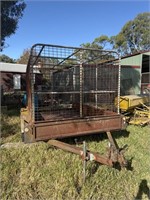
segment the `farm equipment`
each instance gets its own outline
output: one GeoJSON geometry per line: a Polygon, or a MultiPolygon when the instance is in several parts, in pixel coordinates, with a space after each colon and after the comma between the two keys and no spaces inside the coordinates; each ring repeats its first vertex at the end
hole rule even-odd
{"type": "Polygon", "coordinates": [[[130,119],[129,124],[139,125],[144,126],[142,125],[150,124],[150,107],[147,106],[143,104],[143,108],[140,108],[138,107],[134,109],[134,113],[132,114],[134,114],[132,118],[130,119]]]}
{"type": "MultiPolygon", "coordinates": [[[[150,96],[147,94],[143,94],[145,95],[131,95],[121,96],[120,99],[120,106],[121,112],[125,115],[127,120],[129,124],[139,125],[143,125],[148,124],[150,123],[150,107],[148,106],[150,101],[150,96]]],[[[118,99],[116,99],[115,101],[116,103],[118,99]]]]}
{"type": "Polygon", "coordinates": [[[123,149],[120,149],[111,133],[113,131],[118,131],[125,128],[125,123],[124,118],[120,113],[119,103],[116,108],[114,102],[115,97],[117,96],[119,102],[120,95],[120,67],[118,53],[111,51],[104,51],[96,49],[68,47],[64,46],[41,44],[36,44],[31,49],[29,61],[27,67],[26,77],[27,93],[27,107],[21,109],[21,134],[22,132],[24,142],[48,141],[49,144],[54,146],[80,155],[84,161],[93,160],[109,166],[113,166],[117,163],[119,163],[121,167],[128,165],[123,154],[123,149]],[[85,144],[83,149],[57,140],[57,139],[68,137],[75,137],[85,135],[90,135],[94,133],[99,134],[102,132],[106,132],[110,143],[109,152],[107,158],[101,155],[90,151],[85,148],[85,144]]]}

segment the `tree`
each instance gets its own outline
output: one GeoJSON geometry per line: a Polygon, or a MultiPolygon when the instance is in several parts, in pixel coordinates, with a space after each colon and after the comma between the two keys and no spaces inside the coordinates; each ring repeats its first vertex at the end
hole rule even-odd
{"type": "Polygon", "coordinates": [[[26,6],[26,4],[22,1],[24,0],[18,0],[14,1],[1,1],[1,52],[5,46],[5,41],[6,37],[10,37],[11,35],[15,33],[18,27],[18,23],[20,18],[23,16],[23,12],[26,6]]]}
{"type": "Polygon", "coordinates": [[[109,46],[110,41],[109,37],[105,35],[101,35],[100,37],[95,38],[95,41],[94,39],[93,44],[98,46],[100,50],[101,49],[105,49],[107,46],[108,44],[109,46]]]}
{"type": "Polygon", "coordinates": [[[115,49],[123,55],[130,54],[138,52],[142,50],[149,50],[150,48],[150,33],[149,35],[150,29],[150,13],[145,12],[137,15],[134,20],[128,21],[123,27],[118,35],[111,37],[111,44],[113,45],[113,49],[115,49]]]}
{"type": "Polygon", "coordinates": [[[11,58],[8,56],[4,54],[3,53],[0,57],[0,61],[2,62],[11,63],[15,63],[15,60],[12,58],[11,58]]]}
{"type": "MultiPolygon", "coordinates": [[[[82,59],[85,60],[91,60],[95,58],[97,56],[98,56],[99,53],[97,52],[89,51],[85,51],[82,56],[82,59]]],[[[80,45],[81,47],[86,48],[97,49],[101,50],[103,48],[98,44],[93,42],[91,43],[84,43],[80,45]]],[[[79,58],[79,55],[78,56],[79,58]]]]}
{"type": "Polygon", "coordinates": [[[17,61],[17,63],[22,64],[27,64],[29,59],[30,53],[30,49],[25,49],[20,57],[17,61]]]}
{"type": "Polygon", "coordinates": [[[94,48],[102,49],[111,48],[121,54],[122,56],[135,53],[141,51],[146,50],[150,50],[150,13],[146,12],[144,13],[138,14],[133,20],[129,21],[125,24],[121,30],[116,36],[112,36],[109,38],[108,36],[104,35],[102,35],[94,39],[95,40],[91,43],[82,44],[81,47],[94,48]]]}
{"type": "Polygon", "coordinates": [[[116,35],[118,36],[114,36],[110,37],[110,43],[112,46],[113,50],[115,50],[122,55],[128,54],[127,51],[126,45],[126,41],[123,35],[121,34],[116,35]]]}

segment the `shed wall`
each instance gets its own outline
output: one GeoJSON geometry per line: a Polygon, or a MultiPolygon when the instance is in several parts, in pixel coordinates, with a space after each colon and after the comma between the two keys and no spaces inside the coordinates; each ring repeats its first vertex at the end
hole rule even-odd
{"type": "Polygon", "coordinates": [[[141,92],[141,87],[142,71],[141,73],[142,67],[142,62],[143,54],[139,54],[137,55],[136,55],[128,57],[121,59],[121,95],[127,95],[136,94],[140,94],[141,92]]]}
{"type": "Polygon", "coordinates": [[[121,69],[121,95],[139,94],[140,94],[141,86],[141,70],[140,66],[136,68],[134,68],[131,66],[122,66],[121,69]]]}
{"type": "Polygon", "coordinates": [[[21,76],[21,89],[16,91],[25,91],[26,89],[26,82],[25,80],[26,74],[24,73],[17,72],[19,73],[13,72],[1,72],[1,79],[0,83],[1,87],[3,90],[3,92],[13,92],[15,91],[14,86],[13,80],[13,76],[18,74],[19,75],[21,76]]]}
{"type": "Polygon", "coordinates": [[[140,55],[137,55],[125,58],[121,59],[121,65],[125,65],[138,66],[142,66],[142,58],[143,54],[138,54],[140,55]]]}

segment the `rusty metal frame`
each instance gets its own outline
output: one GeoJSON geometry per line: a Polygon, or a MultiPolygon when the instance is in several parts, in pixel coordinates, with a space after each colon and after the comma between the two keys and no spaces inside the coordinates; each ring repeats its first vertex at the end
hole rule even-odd
{"type": "MultiPolygon", "coordinates": [[[[46,56],[44,56],[40,55],[46,46],[47,47],[61,48],[66,49],[73,49],[76,51],[74,52],[68,56],[63,58],[61,56],[62,61],[60,61],[57,65],[57,66],[61,64],[66,60],[75,54],[79,52],[86,51],[86,50],[91,51],[95,51],[100,53],[106,55],[110,53],[115,53],[118,57],[119,60],[119,54],[118,54],[114,51],[105,51],[97,49],[89,48],[82,48],[66,46],[55,45],[47,44],[34,44],[31,49],[31,53],[28,64],[27,69],[27,82],[28,100],[28,107],[30,111],[32,108],[32,118],[34,122],[34,116],[35,110],[33,105],[34,99],[34,95],[32,95],[30,94],[35,92],[34,91],[33,84],[30,83],[31,80],[30,75],[30,67],[31,67],[33,71],[33,66],[37,61],[39,57],[44,57],[46,58],[46,56]],[[38,51],[37,55],[33,55],[35,54],[34,49],[36,46],[40,46],[39,53],[38,51]],[[35,57],[35,59],[32,58],[35,57]]],[[[84,62],[82,61],[82,57],[80,60],[80,117],[82,117],[82,86],[81,82],[82,70],[81,68],[84,62]]],[[[118,84],[118,101],[119,103],[120,93],[119,95],[120,87],[120,67],[119,65],[119,74],[118,79],[119,77],[118,84]]],[[[88,63],[90,61],[96,62],[94,61],[100,57],[101,56],[96,56],[98,57],[89,60],[87,59],[88,63]]],[[[118,115],[119,113],[119,104],[118,102],[117,109],[118,115]]],[[[51,58],[51,56],[47,57],[47,58],[51,58]]]]}
{"type": "MultiPolygon", "coordinates": [[[[83,116],[83,96],[89,93],[89,91],[83,90],[83,65],[84,61],[83,56],[84,51],[92,52],[92,51],[96,52],[96,58],[93,57],[93,63],[92,68],[95,67],[96,71],[93,73],[96,73],[96,89],[90,92],[90,94],[95,95],[96,110],[97,108],[97,95],[105,93],[111,94],[116,91],[109,90],[104,90],[99,91],[97,85],[98,85],[97,80],[97,68],[99,64],[95,60],[100,58],[100,55],[104,55],[109,56],[109,53],[115,53],[119,59],[119,55],[114,51],[105,51],[97,49],[87,48],[70,47],[57,45],[41,44],[35,44],[31,49],[31,53],[28,64],[27,69],[27,89],[28,99],[27,114],[24,115],[24,112],[22,112],[22,118],[25,124],[28,124],[28,131],[25,131],[27,135],[31,136],[33,142],[34,141],[45,140],[55,138],[69,137],[77,135],[84,135],[89,134],[94,132],[99,133],[99,132],[108,131],[119,130],[124,128],[124,122],[122,117],[119,112],[119,102],[117,108],[117,112],[101,116],[102,115],[94,116],[83,116]],[[58,48],[62,48],[62,54],[65,48],[67,51],[67,53],[62,55],[58,53],[58,57],[62,60],[57,63],[61,68],[62,64],[68,59],[69,59],[77,53],[78,55],[79,77],[79,82],[80,84],[79,91],[52,91],[44,92],[44,94],[56,95],[63,94],[79,94],[79,117],[75,118],[71,118],[63,119],[59,122],[59,120],[35,121],[35,113],[34,102],[35,98],[33,94],[34,94],[34,87],[31,79],[33,79],[33,65],[35,65],[39,58],[53,58],[51,57],[57,58],[55,55],[46,54],[42,54],[42,52],[48,50],[47,48],[54,48],[55,51],[58,48]],[[69,131],[65,129],[65,125],[69,127],[69,131]],[[37,46],[37,54],[35,50],[37,46]]],[[[120,65],[119,63],[118,70],[118,88],[117,92],[119,100],[120,96],[120,65]]],[[[107,62],[103,59],[103,63],[107,65],[108,64],[114,62],[112,59],[107,62]]],[[[40,95],[40,90],[35,93],[40,95]]],[[[90,56],[90,62],[92,61],[90,56]]],[[[54,69],[56,66],[54,63],[54,69]]],[[[87,57],[87,62],[89,61],[87,57]]],[[[23,133],[23,127],[22,130],[23,133]]]]}

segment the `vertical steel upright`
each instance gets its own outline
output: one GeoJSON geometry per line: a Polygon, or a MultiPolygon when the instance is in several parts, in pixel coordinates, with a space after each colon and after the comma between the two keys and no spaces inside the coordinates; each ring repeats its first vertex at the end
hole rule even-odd
{"type": "Polygon", "coordinates": [[[80,55],[80,116],[82,119],[83,115],[83,63],[82,56],[83,52],[81,50],[80,55]]]}

